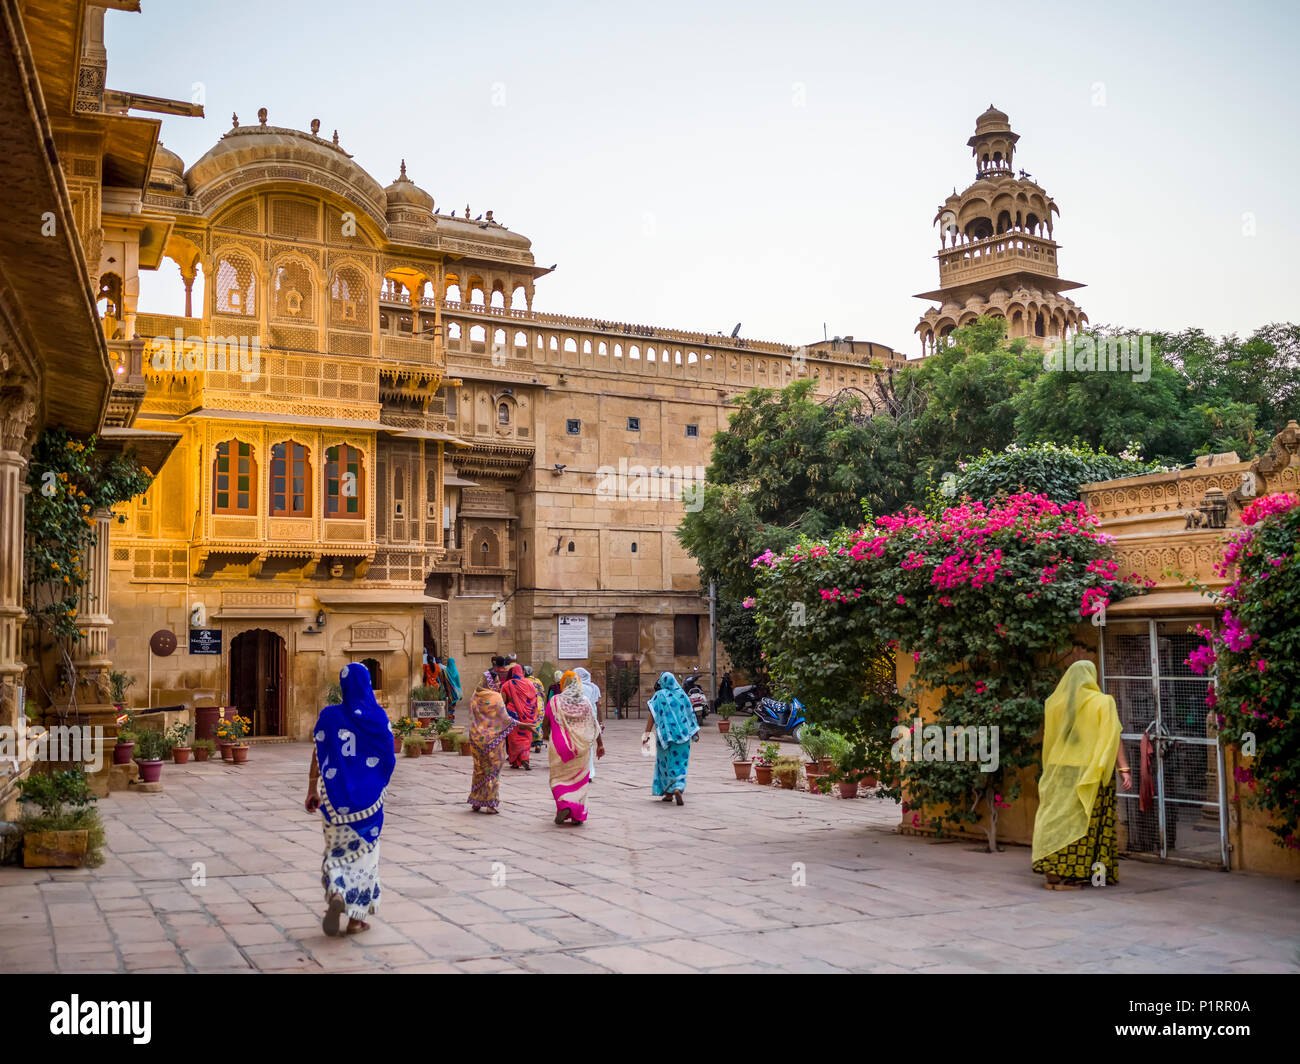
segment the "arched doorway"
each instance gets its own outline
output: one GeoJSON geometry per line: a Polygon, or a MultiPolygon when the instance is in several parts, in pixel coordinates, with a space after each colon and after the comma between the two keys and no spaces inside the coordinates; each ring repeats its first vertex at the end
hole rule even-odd
{"type": "Polygon", "coordinates": [[[284,640],[278,635],[263,628],[243,632],[231,641],[229,665],[230,687],[230,704],[237,708],[238,712],[252,721],[251,735],[277,736],[285,734],[285,678],[286,654],[284,640]]]}

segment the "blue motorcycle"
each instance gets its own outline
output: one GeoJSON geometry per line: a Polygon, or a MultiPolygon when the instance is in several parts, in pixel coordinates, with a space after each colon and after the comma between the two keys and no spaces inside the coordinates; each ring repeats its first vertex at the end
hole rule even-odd
{"type": "Polygon", "coordinates": [[[758,721],[757,736],[761,741],[788,735],[796,744],[801,741],[803,728],[806,722],[802,703],[796,698],[788,703],[765,697],[755,704],[754,717],[758,721]]]}

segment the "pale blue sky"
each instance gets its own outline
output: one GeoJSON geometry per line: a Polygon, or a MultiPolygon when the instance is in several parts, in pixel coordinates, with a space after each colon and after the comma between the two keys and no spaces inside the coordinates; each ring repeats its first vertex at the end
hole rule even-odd
{"type": "MultiPolygon", "coordinates": [[[[109,86],[188,99],[195,81],[204,84],[207,119],[164,118],[163,140],[190,165],[228,129],[233,111],[247,124],[267,105],[271,124],[306,129],[314,116],[384,186],[397,175],[399,159],[445,211],[494,210],[496,219],[531,238],[537,263],[560,268],[539,283],[534,309],[713,332],[744,322],[741,335],[797,343],[848,333],[917,354],[913,327],[927,304],[910,296],[937,286],[935,208],[974,174],[967,146],[976,115],[993,102],[1021,136],[1017,159],[1058,201],[1062,274],[1088,286],[1073,294],[1094,321],[1155,330],[1199,326],[1217,334],[1300,317],[1300,68],[1292,54],[1300,31],[1300,3],[1095,3],[756,3],[509,3],[436,5],[408,0],[363,4],[310,0],[234,0],[202,5],[151,0],[142,15],[108,13],[109,86]],[[1248,211],[1256,235],[1242,235],[1248,211]]],[[[142,284],[142,308],[178,311],[179,276],[171,263],[142,284]]]]}

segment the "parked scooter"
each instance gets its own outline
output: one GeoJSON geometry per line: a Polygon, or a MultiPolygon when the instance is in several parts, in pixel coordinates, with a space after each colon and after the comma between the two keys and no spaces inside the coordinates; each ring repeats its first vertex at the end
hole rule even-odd
{"type": "Polygon", "coordinates": [[[753,715],[762,697],[760,690],[756,684],[738,686],[733,689],[731,700],[735,703],[737,713],[743,715],[753,715]]]}
{"type": "Polygon", "coordinates": [[[801,742],[803,728],[806,723],[802,704],[797,698],[788,703],[769,698],[761,698],[755,708],[755,717],[758,722],[757,737],[762,740],[788,736],[795,742],[801,742]]]}
{"type": "Polygon", "coordinates": [[[682,682],[683,689],[691,702],[698,723],[701,727],[710,710],[710,706],[708,697],[699,683],[700,674],[694,674],[685,678],[682,682]]]}

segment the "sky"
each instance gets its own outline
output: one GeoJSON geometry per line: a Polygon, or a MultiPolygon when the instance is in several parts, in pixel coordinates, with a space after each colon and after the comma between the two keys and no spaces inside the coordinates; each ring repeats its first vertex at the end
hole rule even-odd
{"type": "MultiPolygon", "coordinates": [[[[383,186],[396,178],[400,161],[444,211],[493,211],[497,221],[530,238],[537,264],[559,268],[538,282],[534,310],[728,334],[739,321],[742,336],[800,344],[841,334],[919,354],[914,327],[929,303],[911,297],[938,286],[936,207],[975,175],[967,139],[989,103],[1006,112],[1020,138],[1016,160],[1056,199],[1061,275],[1087,286],[1071,294],[1094,322],[1145,331],[1198,327],[1218,336],[1300,318],[1300,68],[1291,52],[1300,30],[1300,2],[953,2],[613,3],[545,2],[446,5],[400,0],[365,5],[339,0],[230,0],[208,5],[146,0],[143,14],[107,13],[108,87],[188,100],[201,92],[206,118],[163,117],[162,140],[191,166],[239,118],[246,125],[266,105],[270,124],[306,130],[314,117],[383,186]]],[[[180,313],[180,272],[169,260],[158,273],[142,275],[140,310],[180,313]]]]}

